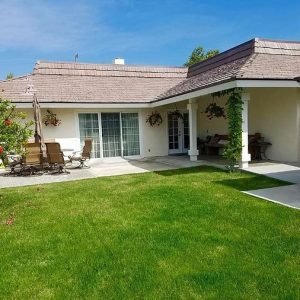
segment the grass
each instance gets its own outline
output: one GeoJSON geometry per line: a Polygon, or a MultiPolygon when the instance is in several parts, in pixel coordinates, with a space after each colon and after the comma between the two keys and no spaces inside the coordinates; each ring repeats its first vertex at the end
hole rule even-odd
{"type": "Polygon", "coordinates": [[[79,181],[0,190],[0,299],[300,299],[300,293],[300,215],[298,211],[242,194],[240,190],[278,186],[284,183],[261,176],[245,173],[231,174],[209,167],[194,168],[134,175],[102,178],[79,181]],[[8,226],[5,220],[13,214],[14,223],[8,226]]]}

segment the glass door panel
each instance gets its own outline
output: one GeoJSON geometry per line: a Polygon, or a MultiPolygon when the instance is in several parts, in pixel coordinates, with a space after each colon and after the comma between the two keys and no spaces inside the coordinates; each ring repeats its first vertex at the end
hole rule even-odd
{"type": "Polygon", "coordinates": [[[183,119],[178,117],[171,114],[168,114],[168,132],[169,150],[169,154],[174,154],[185,153],[188,151],[189,145],[189,117],[188,113],[182,113],[183,117],[183,119]]]}
{"type": "Polygon", "coordinates": [[[183,152],[187,152],[189,148],[189,114],[187,113],[183,113],[183,152]]]}
{"type": "Polygon", "coordinates": [[[168,131],[169,149],[169,153],[172,154],[179,153],[181,152],[180,141],[179,141],[181,137],[179,120],[178,117],[175,116],[171,114],[168,114],[168,131]]]}
{"type": "Polygon", "coordinates": [[[139,126],[138,113],[121,113],[122,132],[123,150],[123,156],[139,155],[140,153],[139,132],[139,126]]]}
{"type": "Polygon", "coordinates": [[[103,150],[103,157],[112,157],[121,156],[121,143],[120,114],[118,113],[101,113],[102,136],[103,150]]]}
{"type": "Polygon", "coordinates": [[[77,116],[79,116],[79,124],[80,138],[81,150],[83,147],[85,138],[92,138],[93,140],[93,146],[91,154],[92,159],[93,158],[100,158],[100,144],[99,125],[98,114],[96,113],[81,113],[77,116]]]}

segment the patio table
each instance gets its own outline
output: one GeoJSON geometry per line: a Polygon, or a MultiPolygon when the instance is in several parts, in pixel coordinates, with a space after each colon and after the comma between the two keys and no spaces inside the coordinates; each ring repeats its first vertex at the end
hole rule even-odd
{"type": "Polygon", "coordinates": [[[267,142],[259,142],[257,143],[251,143],[249,146],[249,148],[252,148],[254,153],[253,152],[254,156],[253,159],[261,160],[263,159],[268,160],[267,156],[266,155],[266,151],[268,147],[272,145],[271,143],[267,142]]]}

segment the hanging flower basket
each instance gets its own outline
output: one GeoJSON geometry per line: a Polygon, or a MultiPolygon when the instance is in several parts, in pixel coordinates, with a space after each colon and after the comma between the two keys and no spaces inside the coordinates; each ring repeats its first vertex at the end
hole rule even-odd
{"type": "Polygon", "coordinates": [[[182,113],[178,110],[177,109],[173,111],[168,114],[173,118],[178,119],[182,119],[183,121],[183,117],[184,118],[182,113]]]}
{"type": "Polygon", "coordinates": [[[150,123],[148,124],[152,127],[156,125],[156,126],[160,126],[158,125],[162,124],[162,117],[160,113],[156,111],[154,112],[152,112],[151,115],[150,114],[146,120],[146,123],[150,123]]]}
{"type": "Polygon", "coordinates": [[[213,119],[214,118],[220,118],[222,117],[226,119],[225,108],[220,106],[215,103],[210,103],[202,113],[205,113],[209,120],[213,119]]]}
{"type": "Polygon", "coordinates": [[[56,114],[55,114],[49,110],[47,110],[47,114],[43,117],[43,122],[46,126],[50,125],[57,126],[61,124],[61,120],[56,117],[56,114]]]}

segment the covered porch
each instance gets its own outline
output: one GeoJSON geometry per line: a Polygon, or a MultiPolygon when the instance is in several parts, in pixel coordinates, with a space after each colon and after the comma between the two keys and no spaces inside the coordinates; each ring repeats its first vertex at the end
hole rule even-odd
{"type": "MultiPolygon", "coordinates": [[[[247,169],[250,162],[259,163],[263,163],[268,160],[273,161],[281,161],[289,163],[299,163],[300,159],[300,138],[297,120],[297,112],[300,107],[298,93],[297,89],[283,88],[244,88],[241,94],[242,102],[242,142],[243,148],[239,165],[241,169],[247,169]],[[261,134],[260,142],[261,148],[257,150],[259,155],[253,154],[253,145],[251,149],[252,136],[257,133],[261,134]],[[281,104],[284,98],[284,105],[281,104]]],[[[185,125],[180,128],[180,124],[170,129],[172,122],[168,121],[169,154],[173,154],[174,141],[180,141],[175,145],[182,143],[186,143],[186,133],[188,129],[188,147],[182,146],[179,152],[188,154],[190,161],[202,160],[203,156],[206,160],[214,159],[224,163],[222,159],[222,152],[225,145],[220,144],[212,151],[207,151],[206,146],[208,142],[207,137],[214,137],[216,134],[228,140],[228,118],[221,117],[209,119],[205,112],[206,107],[211,103],[215,103],[226,110],[226,102],[229,97],[213,97],[210,92],[200,96],[182,100],[178,102],[170,103],[160,107],[168,111],[177,110],[188,113],[188,125],[185,125]],[[199,147],[199,140],[202,145],[199,147]],[[178,137],[175,136],[177,131],[178,137]]],[[[220,143],[229,141],[220,140],[220,143]]]]}

